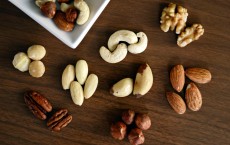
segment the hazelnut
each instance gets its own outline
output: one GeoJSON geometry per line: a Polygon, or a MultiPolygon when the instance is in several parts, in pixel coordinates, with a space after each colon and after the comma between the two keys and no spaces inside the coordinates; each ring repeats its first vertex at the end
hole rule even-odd
{"type": "Polygon", "coordinates": [[[141,129],[144,130],[148,130],[151,126],[151,121],[150,117],[146,114],[137,114],[135,120],[136,126],[141,129]]]}
{"type": "Polygon", "coordinates": [[[76,9],[71,7],[72,8],[67,9],[66,14],[66,20],[69,22],[74,22],[77,18],[77,14],[78,16],[77,11],[76,9]]]}
{"type": "Polygon", "coordinates": [[[30,75],[37,78],[42,77],[45,72],[45,68],[44,64],[40,61],[34,61],[30,63],[29,67],[29,71],[30,75]]]}
{"type": "Polygon", "coordinates": [[[135,128],[131,130],[128,136],[128,138],[129,142],[133,145],[139,145],[144,143],[145,139],[145,138],[141,129],[137,128],[135,128]]]}
{"type": "Polygon", "coordinates": [[[29,46],[27,53],[29,58],[31,58],[33,60],[40,60],[45,56],[46,52],[45,48],[43,46],[39,45],[34,45],[30,47],[29,46]]]}
{"type": "Polygon", "coordinates": [[[114,139],[123,140],[126,134],[127,127],[126,126],[123,122],[120,121],[114,124],[112,124],[110,130],[111,128],[111,134],[114,139]]]}
{"type": "Polygon", "coordinates": [[[122,120],[128,125],[132,124],[133,120],[134,120],[135,112],[132,110],[127,110],[123,112],[122,115],[122,120]]]}
{"type": "Polygon", "coordinates": [[[29,65],[31,61],[28,56],[24,53],[22,52],[20,52],[15,55],[12,63],[14,67],[22,72],[28,71],[29,67],[29,65]]]}
{"type": "Polygon", "coordinates": [[[43,14],[49,18],[53,18],[56,12],[56,6],[55,2],[50,1],[48,2],[47,2],[41,6],[41,10],[43,14]]]}

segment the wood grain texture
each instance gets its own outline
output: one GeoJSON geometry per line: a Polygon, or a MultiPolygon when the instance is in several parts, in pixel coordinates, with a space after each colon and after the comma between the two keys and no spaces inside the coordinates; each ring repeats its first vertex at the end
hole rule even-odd
{"type": "Polygon", "coordinates": [[[130,108],[140,112],[145,112],[149,114],[152,120],[152,127],[147,131],[143,131],[146,138],[145,145],[152,145],[173,144],[180,145],[219,145],[230,144],[230,91],[228,90],[230,85],[230,52],[229,48],[230,44],[230,31],[229,27],[230,23],[230,5],[229,1],[223,0],[188,0],[184,1],[178,0],[139,0],[135,1],[131,0],[112,0],[108,6],[90,30],[77,49],[73,50],[69,48],[38,24],[21,11],[6,0],[0,0],[0,7],[0,99],[0,145],[49,145],[54,143],[58,145],[102,145],[129,144],[127,138],[124,142],[115,140],[110,136],[109,129],[112,122],[118,120],[122,109],[130,108]],[[213,79],[210,83],[203,85],[198,85],[203,97],[203,105],[200,111],[194,112],[189,110],[183,115],[176,114],[170,107],[165,96],[165,92],[172,90],[169,80],[169,70],[176,64],[183,64],[185,68],[190,67],[200,67],[208,69],[212,72],[213,79]],[[179,48],[176,44],[176,35],[172,32],[165,33],[160,30],[159,23],[161,11],[169,2],[174,2],[182,5],[187,8],[189,13],[188,24],[200,23],[204,26],[205,34],[198,40],[184,48],[179,48]],[[99,79],[99,86],[94,96],[90,99],[85,101],[82,107],[78,107],[72,102],[69,91],[62,90],[61,81],[62,72],[67,64],[75,64],[78,59],[85,59],[88,63],[90,73],[94,73],[98,75],[99,79]],[[109,37],[112,33],[121,29],[128,29],[136,32],[145,31],[149,39],[148,47],[144,53],[138,55],[128,54],[125,60],[117,64],[108,64],[100,58],[99,51],[100,46],[106,45],[109,37]],[[39,91],[47,97],[51,102],[54,108],[67,108],[73,116],[73,122],[60,133],[50,132],[46,127],[44,122],[36,119],[24,104],[23,97],[23,93],[29,89],[33,89],[39,91]],[[109,94],[109,88],[116,82],[125,77],[135,77],[136,70],[140,64],[148,61],[154,75],[154,85],[148,94],[138,100],[133,96],[122,98],[116,98],[109,94]],[[12,62],[14,55],[20,51],[26,51],[28,47],[34,44],[40,44],[45,46],[47,54],[43,60],[46,67],[45,75],[41,79],[32,78],[28,72],[22,73],[13,68],[12,62]]]}

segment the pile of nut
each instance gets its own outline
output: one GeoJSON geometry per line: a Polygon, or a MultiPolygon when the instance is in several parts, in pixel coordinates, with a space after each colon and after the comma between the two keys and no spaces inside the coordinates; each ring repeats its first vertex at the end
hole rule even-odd
{"type": "Polygon", "coordinates": [[[169,29],[173,32],[175,28],[176,30],[176,34],[178,34],[179,35],[177,41],[178,46],[183,47],[194,41],[200,39],[198,38],[204,34],[204,30],[201,24],[194,24],[190,27],[187,27],[185,30],[188,15],[187,10],[188,9],[181,7],[183,6],[176,6],[176,4],[170,3],[167,7],[163,9],[160,24],[161,22],[161,30],[168,33],[169,29]],[[177,11],[176,13],[176,9],[177,7],[177,11]]]}
{"type": "Polygon", "coordinates": [[[100,55],[102,58],[104,60],[109,63],[117,63],[123,60],[126,56],[128,52],[128,51],[133,54],[137,54],[141,53],[147,48],[148,40],[148,39],[145,33],[144,32],[140,32],[136,34],[132,31],[126,30],[120,30],[118,31],[117,31],[111,35],[108,41],[108,50],[106,47],[102,46],[99,51],[100,55]],[[128,43],[129,45],[127,46],[124,42],[128,43]],[[139,38],[139,42],[138,40],[139,38]]]}
{"type": "Polygon", "coordinates": [[[188,108],[193,111],[199,111],[202,105],[202,96],[197,86],[193,83],[194,82],[196,83],[203,84],[207,83],[211,81],[211,73],[207,69],[199,68],[189,68],[184,71],[184,67],[181,65],[177,65],[173,67],[170,72],[170,81],[172,85],[172,86],[177,92],[181,92],[183,90],[185,82],[185,76],[187,76],[190,80],[194,81],[190,83],[187,86],[186,90],[185,95],[186,105],[182,97],[176,93],[172,92],[168,92],[166,93],[167,99],[172,108],[174,109],[176,113],[180,114],[184,114],[186,110],[186,106],[187,103],[188,108]]]}
{"type": "Polygon", "coordinates": [[[29,47],[27,51],[27,54],[23,52],[20,52],[15,55],[12,63],[15,68],[22,72],[28,71],[29,69],[29,74],[34,77],[37,78],[42,77],[45,72],[45,67],[42,61],[40,60],[45,57],[46,52],[45,48],[43,46],[39,45],[33,45],[29,47]],[[33,60],[31,63],[31,59],[33,60]]]}
{"type": "Polygon", "coordinates": [[[136,145],[143,144],[145,140],[144,134],[143,134],[142,130],[148,130],[151,126],[151,121],[150,117],[146,114],[137,114],[132,110],[127,110],[122,113],[122,121],[119,121],[111,125],[110,132],[113,138],[119,140],[123,140],[126,136],[128,133],[128,138],[129,142],[133,145],[136,145]]]}
{"type": "Polygon", "coordinates": [[[88,4],[83,0],[74,0],[74,2],[71,2],[71,0],[58,0],[58,2],[60,5],[60,10],[57,10],[56,1],[57,0],[36,0],[35,2],[38,7],[40,7],[42,13],[49,18],[53,18],[54,21],[57,26],[62,30],[67,31],[71,31],[74,29],[75,25],[75,23],[79,25],[83,25],[84,24],[88,21],[90,14],[90,10],[88,4]]]}
{"type": "Polygon", "coordinates": [[[125,97],[129,95],[133,92],[133,95],[136,95],[138,98],[144,96],[151,88],[153,84],[153,76],[152,71],[150,67],[147,63],[143,64],[139,67],[139,68],[136,75],[135,83],[133,83],[133,79],[131,78],[125,78],[119,81],[115,84],[114,84],[110,90],[110,93],[115,96],[118,97],[125,97]]]}
{"type": "Polygon", "coordinates": [[[24,95],[24,100],[26,104],[35,117],[42,120],[46,120],[48,115],[48,113],[50,113],[52,114],[50,118],[47,120],[47,124],[46,124],[49,130],[50,129],[52,131],[59,131],[63,128],[67,126],[72,120],[72,115],[69,115],[67,109],[61,109],[53,113],[51,113],[52,109],[52,106],[48,99],[39,93],[35,91],[27,91],[24,95]]]}
{"type": "Polygon", "coordinates": [[[84,98],[87,99],[89,99],[95,92],[97,88],[98,84],[98,79],[97,75],[93,74],[90,74],[88,77],[88,65],[86,61],[84,60],[80,60],[76,62],[76,66],[74,69],[74,66],[70,64],[71,65],[67,65],[63,72],[62,77],[62,86],[64,90],[70,89],[70,91],[72,99],[75,104],[80,106],[83,104],[84,100],[84,98]],[[75,77],[76,76],[77,81],[74,81],[75,77]],[[82,85],[84,85],[84,91],[82,86],[82,85]]]}

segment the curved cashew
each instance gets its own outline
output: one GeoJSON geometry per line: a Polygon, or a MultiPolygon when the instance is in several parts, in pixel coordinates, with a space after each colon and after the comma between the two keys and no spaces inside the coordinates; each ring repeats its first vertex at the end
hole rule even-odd
{"type": "Polygon", "coordinates": [[[118,45],[120,41],[126,42],[130,44],[133,44],[138,42],[138,39],[135,33],[131,31],[127,30],[121,30],[117,31],[111,35],[108,41],[108,47],[110,51],[114,51],[117,46],[118,45]]]}
{"type": "Polygon", "coordinates": [[[131,53],[136,54],[141,53],[147,48],[148,40],[148,39],[145,33],[144,32],[140,32],[138,33],[137,34],[138,39],[139,37],[139,42],[135,44],[132,44],[128,46],[128,51],[131,53]]]}
{"type": "Polygon", "coordinates": [[[101,56],[106,62],[111,63],[117,63],[123,60],[126,56],[128,51],[127,48],[126,44],[122,43],[118,45],[116,49],[112,52],[105,47],[103,45],[100,49],[99,52],[101,56]]]}
{"type": "Polygon", "coordinates": [[[89,18],[90,12],[89,6],[87,4],[84,0],[75,0],[74,3],[74,5],[80,12],[76,21],[76,22],[78,25],[82,25],[86,23],[89,18]]]}
{"type": "Polygon", "coordinates": [[[40,7],[47,2],[51,1],[52,2],[56,2],[56,0],[36,0],[35,3],[38,7],[40,7]]]}
{"type": "Polygon", "coordinates": [[[61,11],[65,13],[68,9],[74,7],[74,5],[72,4],[61,3],[60,8],[61,11]]]}

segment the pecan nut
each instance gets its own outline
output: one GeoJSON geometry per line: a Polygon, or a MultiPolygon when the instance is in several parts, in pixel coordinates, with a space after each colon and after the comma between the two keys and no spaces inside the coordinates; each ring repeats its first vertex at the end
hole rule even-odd
{"type": "Polygon", "coordinates": [[[47,121],[47,126],[50,130],[55,131],[59,131],[63,128],[67,126],[72,120],[72,115],[70,115],[68,114],[68,110],[66,109],[60,109],[60,110],[53,114],[51,118],[47,121]]]}
{"type": "Polygon", "coordinates": [[[68,10],[67,8],[66,15],[66,19],[68,22],[72,22],[73,23],[77,18],[78,14],[76,9],[74,8],[69,8],[68,10]]]}
{"type": "Polygon", "coordinates": [[[34,115],[36,117],[42,120],[45,120],[47,118],[46,114],[47,112],[51,112],[52,111],[52,107],[49,101],[44,96],[39,93],[35,91],[27,91],[24,95],[24,99],[26,104],[30,110],[34,115]]]}

